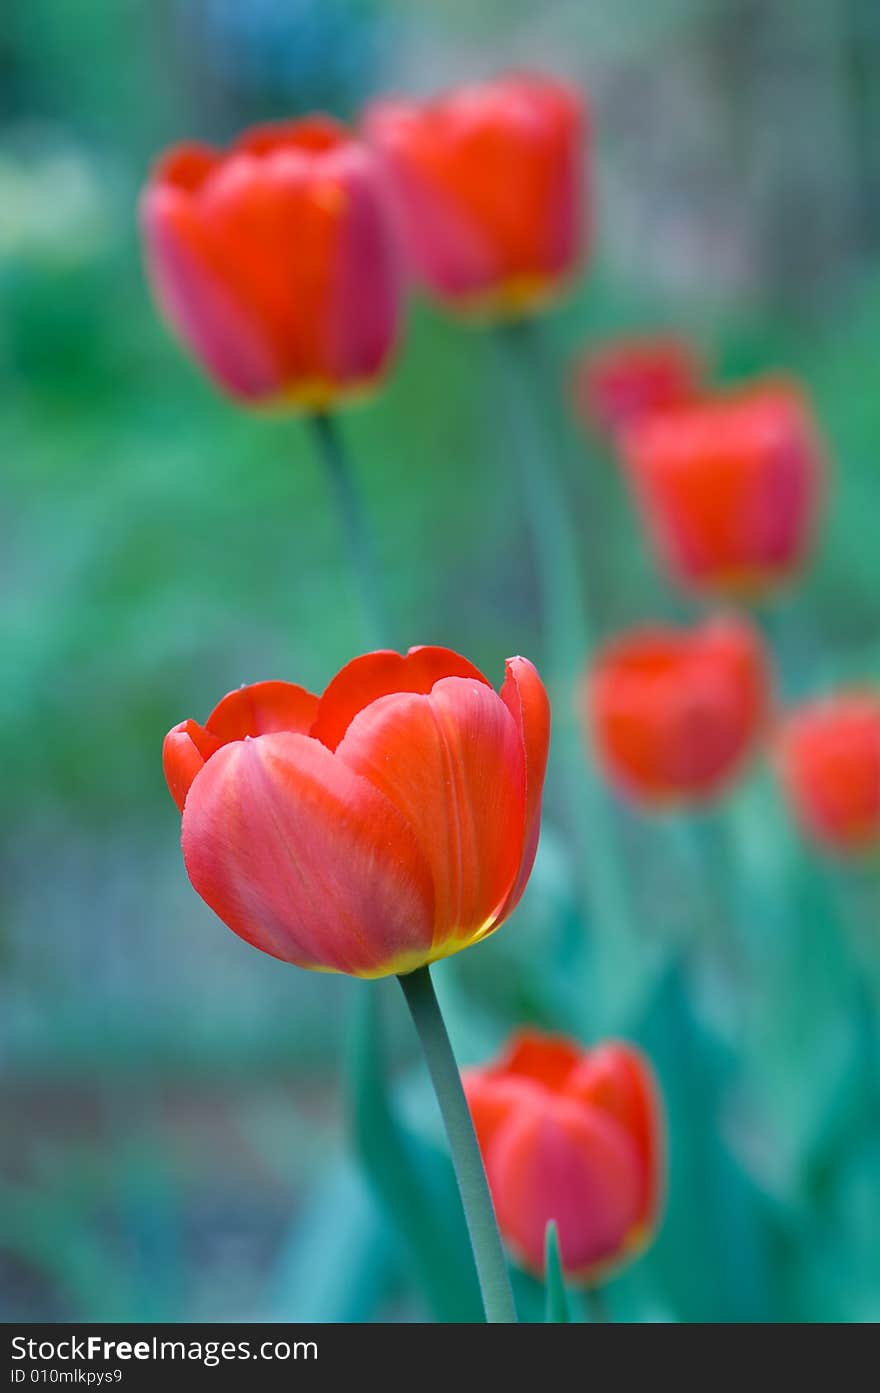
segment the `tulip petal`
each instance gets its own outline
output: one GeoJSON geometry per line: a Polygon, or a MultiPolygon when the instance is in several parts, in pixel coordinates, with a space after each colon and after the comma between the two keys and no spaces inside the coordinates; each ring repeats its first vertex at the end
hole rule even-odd
{"type": "Polygon", "coordinates": [[[543,1093],[527,1078],[494,1075],[492,1069],[476,1069],[462,1071],[462,1081],[478,1141],[485,1159],[498,1131],[510,1117],[517,1114],[522,1108],[531,1106],[542,1107],[543,1093]]]}
{"type": "Polygon", "coordinates": [[[591,1050],[568,1076],[564,1086],[565,1095],[605,1112],[619,1123],[631,1138],[639,1154],[644,1185],[640,1213],[640,1222],[650,1224],[659,1206],[659,1194],[663,1181],[663,1146],[661,1105],[651,1069],[640,1051],[622,1042],[610,1041],[591,1050]]]}
{"type": "Polygon", "coordinates": [[[398,810],[372,784],[355,773],[318,742],[302,735],[283,732],[226,744],[205,766],[185,803],[182,833],[184,858],[193,887],[235,933],[271,955],[303,966],[370,977],[414,969],[428,958],[432,942],[433,898],[429,869],[413,835],[398,810]]]}
{"type": "Polygon", "coordinates": [[[401,257],[392,226],[392,213],[373,153],[365,147],[348,145],[328,162],[328,173],[335,172],[345,200],[345,216],[341,218],[335,271],[326,324],[326,352],[329,371],[336,380],[369,381],[382,370],[395,336],[395,324],[402,283],[401,257]]]}
{"type": "Polygon", "coordinates": [[[583,1055],[580,1048],[562,1036],[556,1036],[533,1030],[522,1030],[515,1033],[504,1055],[492,1068],[500,1074],[515,1075],[541,1084],[552,1091],[561,1089],[583,1055]]]}
{"type": "Polygon", "coordinates": [[[421,646],[410,649],[405,657],[392,650],[379,650],[352,659],[331,681],[320,700],[312,735],[332,750],[336,748],[354,717],[364,708],[381,697],[399,692],[429,693],[436,682],[445,677],[454,676],[472,678],[488,685],[487,679],[467,660],[451,650],[441,647],[421,646]]]}
{"type": "Polygon", "coordinates": [[[260,399],[277,393],[283,383],[278,351],[260,323],[260,315],[246,297],[237,292],[238,277],[201,220],[192,197],[172,187],[159,185],[148,188],[141,205],[149,275],[159,305],[172,327],[226,389],[243,400],[260,399]]]}
{"type": "Polygon", "coordinates": [[[525,758],[526,780],[526,817],[523,856],[518,874],[505,909],[505,915],[511,913],[521,898],[533,866],[538,846],[543,788],[549,750],[551,718],[549,698],[536,669],[530,661],[521,657],[507,659],[505,681],[499,694],[513,717],[521,736],[525,758]]]}
{"type": "Polygon", "coordinates": [[[179,810],[183,809],[190,786],[206,762],[220,746],[220,741],[192,720],[187,720],[174,727],[166,736],[163,745],[163,768],[169,789],[179,810]]]}
{"type": "Polygon", "coordinates": [[[556,1220],[565,1273],[587,1276],[593,1268],[621,1254],[638,1223],[641,1188],[640,1168],[633,1144],[616,1122],[597,1110],[587,1110],[565,1099],[553,1098],[543,1109],[527,1108],[510,1119],[497,1134],[487,1157],[487,1171],[500,1225],[518,1256],[532,1272],[543,1272],[545,1231],[549,1221],[556,1220]]]}
{"type": "Polygon", "coordinates": [[[372,783],[397,806],[413,830],[432,873],[435,890],[435,949],[452,951],[496,928],[522,860],[525,820],[525,764],[521,739],[509,711],[494,690],[480,679],[451,677],[436,682],[429,695],[399,692],[372,702],[354,718],[337,750],[337,757],[372,783]]]}
{"type": "Polygon", "coordinates": [[[157,162],[151,174],[151,184],[156,185],[162,184],[188,191],[197,189],[222,160],[222,154],[211,146],[196,142],[183,142],[167,150],[157,162]]]}
{"type": "Polygon", "coordinates": [[[281,731],[308,734],[317,713],[318,698],[300,686],[282,681],[266,681],[243,686],[227,694],[215,707],[204,725],[221,743],[281,731]]]}

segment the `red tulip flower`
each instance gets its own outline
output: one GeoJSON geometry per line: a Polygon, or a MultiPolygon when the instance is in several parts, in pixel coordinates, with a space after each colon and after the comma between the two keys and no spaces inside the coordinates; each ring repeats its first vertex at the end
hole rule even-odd
{"type": "Polygon", "coordinates": [[[169,150],[153,170],[142,198],[141,215],[148,271],[158,303],[175,331],[220,387],[245,403],[321,410],[374,384],[386,367],[397,333],[400,294],[398,261],[384,183],[374,154],[331,119],[318,117],[250,130],[226,152],[188,143],[169,150]]]}
{"type": "Polygon", "coordinates": [[[740,620],[716,619],[689,631],[657,627],[637,630],[611,642],[597,657],[584,686],[584,717],[606,776],[632,801],[650,806],[710,799],[722,792],[738,774],[753,751],[768,717],[771,685],[765,650],[753,630],[740,620]]]}
{"type": "Polygon", "coordinates": [[[687,341],[672,334],[662,334],[650,337],[628,337],[612,340],[584,352],[575,364],[572,383],[575,410],[586,426],[601,435],[613,438],[623,429],[657,411],[695,401],[702,387],[706,369],[702,358],[687,341]]]}
{"type": "Polygon", "coordinates": [[[624,434],[622,448],[635,493],[660,558],[677,581],[696,590],[752,597],[769,591],[790,576],[803,560],[813,536],[823,469],[822,449],[807,401],[796,385],[769,379],[745,389],[647,416],[624,434]]]}
{"type": "Polygon", "coordinates": [[[203,726],[187,720],[168,733],[163,754],[168,785],[182,813],[182,845],[186,868],[195,890],[235,933],[274,957],[309,968],[370,978],[409,972],[485,938],[512,912],[525,887],[536,852],[549,733],[549,705],[536,669],[525,658],[510,658],[500,695],[468,661],[447,649],[422,646],[402,656],[385,650],[358,657],[340,671],[320,698],[291,683],[265,681],[224,696],[203,726]]]}
{"type": "Polygon", "coordinates": [[[384,101],[369,110],[365,125],[367,136],[383,155],[396,193],[403,233],[413,267],[427,289],[451,309],[500,317],[530,313],[572,275],[584,250],[585,233],[583,180],[585,111],[579,95],[566,84],[535,76],[513,75],[492,82],[459,88],[431,102],[384,101]]]}
{"type": "Polygon", "coordinates": [[[463,1079],[502,1235],[519,1262],[535,1275],[543,1275],[546,1224],[556,1221],[564,1271],[569,1279],[591,1284],[644,1248],[656,1226],[662,1201],[665,1162],[661,1105],[655,1078],[644,1056],[626,1043],[608,1042],[588,1051],[564,1038],[527,1031],[515,1035],[503,1057],[493,1065],[464,1071],[463,1079]]]}
{"type": "Polygon", "coordinates": [[[880,849],[880,696],[865,692],[842,694],[814,703],[795,712],[783,723],[778,742],[778,766],[782,785],[797,819],[809,837],[825,847],[846,854],[880,849]]]}

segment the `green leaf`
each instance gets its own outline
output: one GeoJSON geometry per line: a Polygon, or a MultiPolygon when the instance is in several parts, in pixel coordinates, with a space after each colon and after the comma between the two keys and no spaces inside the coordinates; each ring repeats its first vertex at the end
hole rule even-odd
{"type": "Polygon", "coordinates": [[[545,1266],[546,1296],[545,1323],[571,1323],[572,1317],[562,1267],[556,1222],[552,1220],[547,1223],[545,1242],[545,1266]]]}
{"type": "Polygon", "coordinates": [[[313,1187],[283,1246],[269,1287],[267,1319],[281,1321],[343,1323],[371,1320],[397,1274],[396,1254],[377,1205],[365,1182],[350,1161],[340,1158],[331,1161],[320,1183],[313,1187]]]}

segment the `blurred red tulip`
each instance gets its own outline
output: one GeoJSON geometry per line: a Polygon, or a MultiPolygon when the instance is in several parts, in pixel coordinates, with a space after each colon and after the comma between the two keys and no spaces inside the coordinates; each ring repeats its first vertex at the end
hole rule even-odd
{"type": "Polygon", "coordinates": [[[846,854],[880,849],[880,697],[870,693],[845,693],[819,701],[794,712],[783,724],[777,744],[778,766],[782,785],[794,813],[807,835],[826,847],[846,854]]]}
{"type": "Polygon", "coordinates": [[[173,328],[219,385],[241,401],[318,411],[375,383],[385,368],[396,338],[400,295],[398,262],[384,183],[374,154],[331,119],[316,116],[290,123],[254,128],[226,152],[191,143],[173,148],[156,164],[141,200],[141,219],[149,274],[158,303],[173,328]]]}
{"type": "Polygon", "coordinates": [[[187,720],[168,733],[163,753],[166,778],[182,816],[182,843],[187,872],[196,891],[234,932],[272,956],[310,968],[372,978],[409,971],[484,939],[512,912],[526,884],[536,852],[549,733],[549,705],[540,677],[526,658],[510,658],[500,696],[467,660],[444,648],[421,647],[403,656],[383,650],[354,659],[333,679],[321,698],[284,682],[264,682],[229,693],[201,727],[187,720]]]}
{"type": "Polygon", "coordinates": [[[661,1206],[665,1163],[661,1104],[655,1079],[646,1058],[629,1045],[611,1041],[588,1051],[563,1038],[529,1031],[515,1035],[503,1057],[496,1064],[464,1071],[463,1081],[486,1168],[500,1230],[517,1259],[532,1273],[543,1275],[545,1230],[549,1221],[556,1220],[564,1271],[570,1279],[590,1284],[643,1249],[656,1227],[661,1206]]]}
{"type": "Polygon", "coordinates": [[[687,631],[656,627],[635,631],[611,642],[598,655],[584,685],[584,718],[605,773],[624,795],[638,803],[650,805],[715,798],[735,778],[754,749],[769,713],[771,682],[763,646],[754,631],[741,621],[723,618],[687,631]]]}
{"type": "Polygon", "coordinates": [[[659,334],[651,337],[625,337],[609,341],[584,351],[576,361],[572,376],[572,389],[576,413],[588,429],[613,438],[621,430],[655,411],[693,401],[701,390],[705,374],[704,360],[687,341],[672,334],[659,334]]]}
{"type": "Polygon", "coordinates": [[[530,313],[572,275],[584,250],[585,110],[581,98],[569,85],[537,76],[512,75],[486,84],[462,87],[424,105],[409,101],[383,101],[367,112],[366,135],[383,155],[396,193],[403,234],[414,269],[427,288],[450,308],[499,318],[530,313]]]}
{"type": "Polygon", "coordinates": [[[776,587],[800,565],[812,539],[823,470],[823,452],[807,401],[795,384],[769,379],[736,392],[667,410],[635,423],[622,437],[623,453],[637,497],[661,560],[678,581],[694,589],[754,597],[776,587]]]}

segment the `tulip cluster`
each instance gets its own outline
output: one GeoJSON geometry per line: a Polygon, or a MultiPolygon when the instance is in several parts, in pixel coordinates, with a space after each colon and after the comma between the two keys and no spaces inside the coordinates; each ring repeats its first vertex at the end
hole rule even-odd
{"type": "Polygon", "coordinates": [[[584,253],[587,224],[583,183],[584,105],[577,93],[563,84],[526,75],[459,90],[428,104],[400,101],[379,103],[366,113],[361,133],[322,116],[252,129],[225,152],[197,144],[178,145],[157,161],[142,198],[141,218],[148,271],[159,306],[177,334],[221,388],[245,403],[320,412],[362,392],[382,378],[399,335],[402,293],[407,280],[416,280],[452,310],[504,317],[533,312],[570,279],[584,253]]]}
{"type": "MultiPolygon", "coordinates": [[[[459,318],[497,323],[532,317],[573,280],[590,244],[589,119],[583,98],[566,83],[520,74],[459,89],[427,102],[386,99],[369,106],[357,130],[320,115],[253,129],[226,150],[182,144],[158,160],[142,197],[141,217],[148,274],[159,306],[172,328],[217,385],[241,404],[308,413],[318,420],[381,382],[399,343],[406,293],[414,284],[459,318]]],[[[471,662],[446,648],[369,651],[345,665],[319,696],[287,681],[259,682],[228,693],[203,724],[184,720],[165,736],[163,768],[181,819],[185,867],[196,892],[238,936],[277,959],[318,971],[414,980],[428,965],[485,939],[511,915],[524,891],[536,855],[551,724],[547,692],[533,664],[511,657],[499,692],[471,662]]],[[[683,339],[666,333],[593,346],[574,368],[573,403],[592,433],[613,443],[661,570],[690,595],[733,603],[765,597],[796,575],[814,539],[825,471],[824,450],[805,392],[791,381],[768,377],[732,391],[710,388],[704,358],[683,339]]],[[[651,1066],[634,1047],[614,1041],[587,1050],[566,1039],[520,1031],[498,1062],[468,1071],[464,1085],[500,1228],[517,1262],[543,1276],[547,1225],[555,1221],[564,1273],[591,1286],[644,1247],[660,1221],[665,1168],[662,1106],[651,1066]]],[[[580,694],[583,722],[601,772],[620,794],[646,811],[721,798],[754,758],[773,722],[771,655],[749,621],[727,612],[683,627],[653,624],[614,637],[588,660],[580,694]]],[[[803,828],[820,843],[846,852],[880,846],[880,699],[851,694],[788,715],[774,738],[781,783],[803,828]]],[[[423,1018],[424,1041],[438,1034],[423,1018]]]]}

